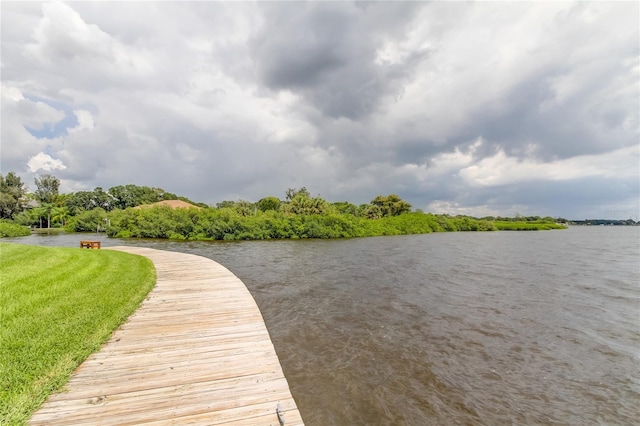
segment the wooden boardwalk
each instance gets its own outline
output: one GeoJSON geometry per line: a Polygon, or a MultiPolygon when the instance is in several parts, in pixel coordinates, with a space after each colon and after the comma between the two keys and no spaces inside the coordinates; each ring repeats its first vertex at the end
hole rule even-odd
{"type": "Polygon", "coordinates": [[[304,425],[283,373],[259,309],[245,285],[227,269],[213,261],[199,256],[136,247],[114,247],[114,249],[150,257],[157,270],[157,284],[137,311],[117,330],[99,352],[92,355],[74,372],[64,390],[51,396],[30,419],[31,425],[165,425],[169,424],[236,425],[281,425],[277,412],[278,402],[287,426],[304,425]]]}

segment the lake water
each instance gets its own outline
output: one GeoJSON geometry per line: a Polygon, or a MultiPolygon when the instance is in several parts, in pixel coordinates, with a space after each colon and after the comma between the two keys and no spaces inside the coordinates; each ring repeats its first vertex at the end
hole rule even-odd
{"type": "MultiPolygon", "coordinates": [[[[640,227],[575,227],[562,231],[471,233],[450,233],[341,240],[234,242],[172,242],[152,240],[114,240],[101,237],[104,245],[136,245],[197,254],[214,259],[234,272],[249,287],[263,314],[292,391],[307,425],[446,425],[545,424],[600,425],[638,424],[640,413],[640,227]]],[[[34,236],[12,240],[31,244],[77,246],[82,235],[34,236]]]]}

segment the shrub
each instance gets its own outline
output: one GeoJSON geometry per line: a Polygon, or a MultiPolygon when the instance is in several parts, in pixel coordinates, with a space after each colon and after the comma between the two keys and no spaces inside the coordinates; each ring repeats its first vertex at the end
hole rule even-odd
{"type": "Polygon", "coordinates": [[[26,236],[30,235],[30,231],[28,227],[21,225],[13,223],[5,222],[0,222],[0,237],[15,237],[26,236]]]}

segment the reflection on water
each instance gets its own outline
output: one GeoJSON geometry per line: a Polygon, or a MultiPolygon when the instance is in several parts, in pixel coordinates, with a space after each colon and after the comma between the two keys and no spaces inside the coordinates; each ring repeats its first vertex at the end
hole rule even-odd
{"type": "MultiPolygon", "coordinates": [[[[103,239],[103,246],[127,244],[193,253],[209,257],[228,267],[246,283],[260,306],[292,390],[307,425],[538,424],[633,424],[640,418],[639,318],[640,306],[640,228],[574,228],[564,231],[517,233],[456,233],[325,241],[282,241],[217,243],[103,239]]],[[[41,244],[75,246],[81,238],[75,235],[58,237],[28,237],[17,241],[41,244]]]]}

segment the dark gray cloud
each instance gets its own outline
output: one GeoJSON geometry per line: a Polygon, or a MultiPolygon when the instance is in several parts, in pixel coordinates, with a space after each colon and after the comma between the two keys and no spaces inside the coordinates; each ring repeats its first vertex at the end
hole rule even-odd
{"type": "Polygon", "coordinates": [[[377,64],[378,49],[384,40],[397,34],[404,35],[404,28],[412,22],[411,17],[422,4],[416,3],[359,5],[350,3],[330,2],[313,2],[293,7],[284,3],[269,3],[263,6],[266,22],[252,40],[251,51],[260,80],[271,90],[289,90],[298,94],[328,117],[335,118],[362,119],[381,107],[380,103],[387,96],[398,96],[402,90],[402,79],[412,72],[413,68],[426,53],[415,52],[401,64],[377,64]],[[380,9],[390,13],[382,16],[380,9]]]}

